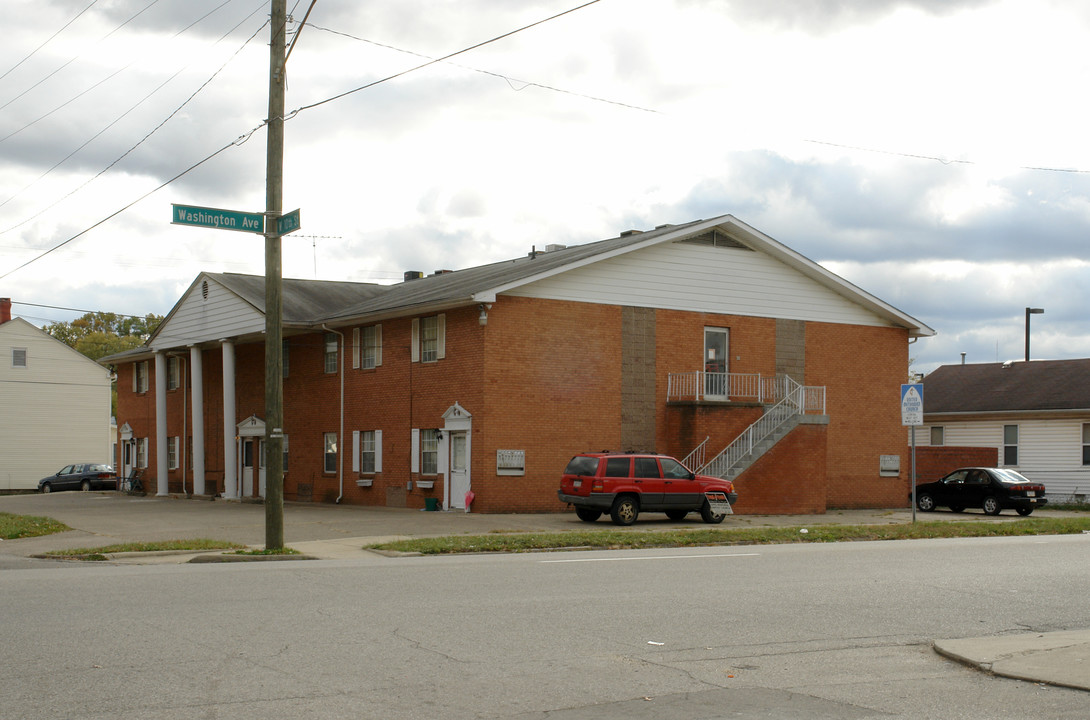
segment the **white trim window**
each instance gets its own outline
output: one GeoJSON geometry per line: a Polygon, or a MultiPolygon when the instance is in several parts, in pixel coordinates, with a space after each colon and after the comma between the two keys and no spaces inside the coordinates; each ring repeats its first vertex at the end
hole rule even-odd
{"type": "Polygon", "coordinates": [[[324,372],[327,374],[333,374],[337,372],[338,368],[338,339],[336,334],[331,332],[326,332],[324,338],[324,372]]]}
{"type": "Polygon", "coordinates": [[[148,377],[148,361],[134,362],[133,383],[133,393],[148,393],[149,382],[148,377]]]}
{"type": "Polygon", "coordinates": [[[12,368],[17,368],[24,369],[28,367],[28,353],[27,348],[12,348],[12,368]]]}
{"type": "Polygon", "coordinates": [[[445,313],[436,315],[412,319],[412,329],[411,356],[412,362],[421,362],[428,363],[435,362],[445,357],[445,313]]]}
{"type": "Polygon", "coordinates": [[[178,389],[180,385],[180,359],[176,356],[168,356],[167,361],[167,390],[174,390],[178,389]]]}
{"type": "Polygon", "coordinates": [[[337,472],[338,450],[337,433],[333,432],[323,434],[324,454],[324,461],[323,472],[328,473],[333,473],[337,472]]]}
{"type": "Polygon", "coordinates": [[[372,475],[382,472],[382,430],[372,430],[370,431],[353,431],[353,471],[363,475],[372,475]]]}
{"type": "Polygon", "coordinates": [[[382,341],[381,324],[359,328],[360,343],[359,348],[359,369],[373,369],[382,365],[382,341]]]}
{"type": "Polygon", "coordinates": [[[167,449],[168,457],[168,470],[177,470],[179,466],[179,442],[180,438],[177,436],[168,437],[168,445],[167,449]]]}
{"type": "Polygon", "coordinates": [[[1082,466],[1090,466],[1090,423],[1082,423],[1082,466]]]}
{"type": "Polygon", "coordinates": [[[1003,459],[1002,464],[1005,466],[1018,466],[1018,449],[1019,425],[1003,425],[1003,451],[1002,455],[1003,459]]]}
{"type": "Polygon", "coordinates": [[[932,426],[930,429],[930,445],[934,447],[944,446],[944,426],[932,426]]]}
{"type": "Polygon", "coordinates": [[[148,437],[137,438],[136,467],[141,468],[148,468],[148,437]]]}
{"type": "Polygon", "coordinates": [[[438,471],[438,437],[439,431],[435,429],[422,429],[420,432],[420,475],[436,475],[438,471]]]}

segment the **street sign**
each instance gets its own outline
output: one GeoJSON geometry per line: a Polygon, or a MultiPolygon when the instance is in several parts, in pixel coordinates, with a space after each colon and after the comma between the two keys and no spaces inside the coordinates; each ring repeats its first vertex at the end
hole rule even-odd
{"type": "Polygon", "coordinates": [[[172,203],[172,224],[249,232],[260,234],[264,234],[264,213],[252,213],[214,208],[178,205],[172,203]]]}
{"type": "Polygon", "coordinates": [[[923,426],[923,384],[901,384],[901,403],[902,425],[907,426],[923,426]]]}
{"type": "Polygon", "coordinates": [[[276,226],[278,235],[285,235],[300,229],[300,208],[281,216],[277,220],[276,226]]]}

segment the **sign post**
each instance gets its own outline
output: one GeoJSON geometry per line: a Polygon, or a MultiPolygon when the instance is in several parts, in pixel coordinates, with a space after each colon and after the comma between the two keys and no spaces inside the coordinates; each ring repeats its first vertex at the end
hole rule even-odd
{"type": "Polygon", "coordinates": [[[902,425],[911,427],[911,499],[913,523],[916,523],[916,454],[915,427],[923,425],[923,384],[901,384],[901,403],[902,425]]]}

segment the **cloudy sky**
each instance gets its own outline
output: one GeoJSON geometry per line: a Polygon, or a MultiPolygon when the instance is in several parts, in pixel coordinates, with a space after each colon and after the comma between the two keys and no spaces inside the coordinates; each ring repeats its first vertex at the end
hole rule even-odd
{"type": "MultiPolygon", "coordinates": [[[[303,228],[284,240],[284,276],[389,283],[408,270],[456,269],[521,255],[550,243],[576,244],[614,237],[621,231],[732,214],[939,331],[910,349],[918,372],[958,361],[991,362],[1023,358],[1025,307],[1045,308],[1033,318],[1032,355],[1039,360],[1090,356],[1090,145],[1087,141],[1090,6],[1080,0],[604,0],[579,8],[584,0],[318,0],[300,33],[310,0],[288,0],[297,39],[288,66],[286,139],[284,210],[301,208],[303,228]],[[385,79],[575,8],[572,12],[420,70],[385,79]]],[[[0,64],[0,295],[13,298],[15,313],[39,324],[77,315],[36,305],[137,314],[167,312],[201,270],[264,274],[261,236],[171,225],[171,202],[260,212],[264,206],[269,0],[7,0],[0,64]]]]}

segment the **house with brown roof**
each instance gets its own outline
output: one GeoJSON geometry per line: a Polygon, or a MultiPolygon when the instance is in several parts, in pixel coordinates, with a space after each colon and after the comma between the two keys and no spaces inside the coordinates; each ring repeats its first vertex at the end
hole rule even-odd
{"type": "Polygon", "coordinates": [[[1045,483],[1049,496],[1055,500],[1083,501],[1090,492],[1090,359],[1063,360],[949,365],[939,367],[924,378],[924,427],[916,429],[917,444],[923,447],[956,447],[995,448],[1000,466],[1013,468],[1033,481],[1045,483]]]}
{"type": "MultiPolygon", "coordinates": [[[[728,214],[568,247],[554,244],[510,260],[452,271],[410,272],[396,285],[283,279],[283,499],[494,512],[563,511],[556,494],[562,470],[573,454],[590,450],[653,450],[684,458],[691,468],[733,478],[740,494],[737,512],[824,512],[827,507],[904,507],[908,489],[907,450],[896,394],[907,373],[909,340],[934,335],[934,330],[728,214]]],[[[143,348],[100,360],[118,374],[118,422],[123,425],[123,470],[142,468],[146,487],[161,495],[177,493],[235,498],[261,498],[265,490],[264,335],[264,277],[206,272],[197,277],[143,348]]]]}

